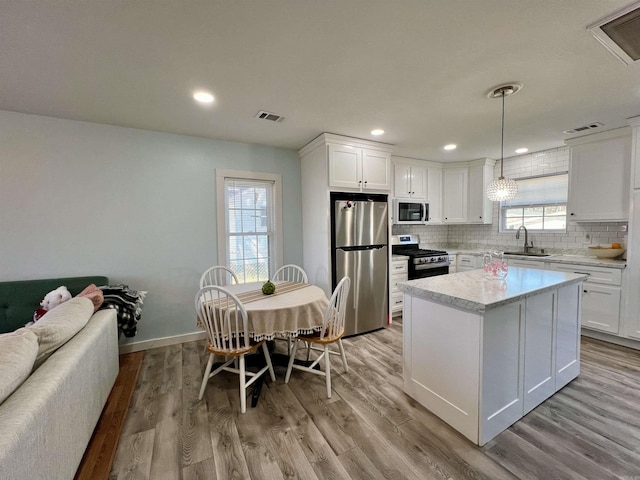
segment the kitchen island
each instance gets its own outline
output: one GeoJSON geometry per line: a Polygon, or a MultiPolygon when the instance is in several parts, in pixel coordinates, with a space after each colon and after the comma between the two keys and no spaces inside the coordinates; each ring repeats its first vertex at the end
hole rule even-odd
{"type": "Polygon", "coordinates": [[[482,269],[403,282],[398,285],[404,296],[403,323],[403,372],[405,392],[476,444],[483,445],[579,375],[581,291],[585,275],[525,268],[510,267],[505,280],[486,278],[482,269]]]}

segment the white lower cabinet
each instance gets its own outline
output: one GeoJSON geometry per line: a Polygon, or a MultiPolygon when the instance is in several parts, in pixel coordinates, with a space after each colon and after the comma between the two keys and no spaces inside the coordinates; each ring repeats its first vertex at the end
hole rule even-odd
{"type": "Polygon", "coordinates": [[[579,374],[579,348],[580,336],[577,318],[580,304],[579,285],[574,284],[562,287],[527,298],[523,301],[505,305],[486,313],[484,321],[484,347],[482,371],[482,409],[480,422],[480,445],[484,443],[525,415],[564,386],[579,374]]]}
{"type": "Polygon", "coordinates": [[[482,312],[475,312],[407,294],[403,327],[403,372],[405,392],[476,444],[483,445],[507,428],[579,375],[579,347],[580,284],[571,284],[547,290],[482,312]]]}
{"type": "Polygon", "coordinates": [[[397,284],[408,280],[408,258],[404,259],[396,259],[392,260],[391,265],[390,288],[390,301],[392,314],[394,314],[402,312],[403,304],[403,293],[398,289],[397,284]]]}
{"type": "Polygon", "coordinates": [[[508,258],[507,261],[507,265],[509,266],[529,268],[545,269],[545,265],[543,261],[529,260],[524,260],[508,258]]]}
{"type": "Polygon", "coordinates": [[[619,333],[622,273],[620,269],[616,269],[604,267],[548,263],[548,269],[568,272],[589,274],[589,279],[583,284],[582,299],[582,327],[615,334],[619,333]]]}
{"type": "Polygon", "coordinates": [[[456,266],[458,272],[463,271],[471,270],[475,269],[480,268],[482,260],[481,256],[465,254],[458,254],[457,257],[457,268],[456,266]]]}
{"type": "Polygon", "coordinates": [[[450,260],[449,272],[450,274],[458,272],[457,271],[457,254],[449,254],[449,262],[450,260]]]}
{"type": "Polygon", "coordinates": [[[612,333],[618,333],[619,329],[620,307],[621,291],[620,287],[616,287],[601,285],[587,281],[584,285],[583,295],[582,326],[612,333]]]}

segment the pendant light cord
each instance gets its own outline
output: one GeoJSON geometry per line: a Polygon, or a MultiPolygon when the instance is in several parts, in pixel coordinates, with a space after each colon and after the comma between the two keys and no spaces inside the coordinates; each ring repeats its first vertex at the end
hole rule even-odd
{"type": "Polygon", "coordinates": [[[504,178],[503,173],[503,162],[504,140],[504,126],[505,104],[505,92],[503,88],[502,91],[502,115],[501,138],[501,167],[500,178],[504,178]]]}

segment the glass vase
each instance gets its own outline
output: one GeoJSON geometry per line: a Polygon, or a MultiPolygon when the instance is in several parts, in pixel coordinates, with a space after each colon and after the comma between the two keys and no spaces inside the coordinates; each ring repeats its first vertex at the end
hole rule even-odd
{"type": "Polygon", "coordinates": [[[486,278],[497,279],[503,279],[508,275],[508,270],[504,256],[504,252],[500,251],[491,251],[483,255],[483,263],[486,278]]]}

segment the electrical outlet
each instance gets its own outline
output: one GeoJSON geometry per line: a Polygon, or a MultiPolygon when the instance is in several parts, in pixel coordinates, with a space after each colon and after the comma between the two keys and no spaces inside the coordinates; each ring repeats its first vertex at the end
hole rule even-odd
{"type": "Polygon", "coordinates": [[[592,235],[588,232],[584,234],[584,238],[583,243],[590,244],[592,243],[592,235]]]}

